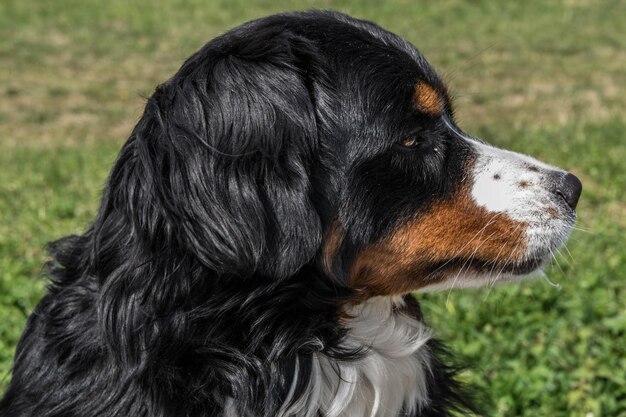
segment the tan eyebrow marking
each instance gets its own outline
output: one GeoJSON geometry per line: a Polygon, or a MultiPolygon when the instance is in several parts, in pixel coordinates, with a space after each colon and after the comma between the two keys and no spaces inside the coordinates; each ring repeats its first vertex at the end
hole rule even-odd
{"type": "Polygon", "coordinates": [[[415,86],[414,99],[418,110],[423,113],[433,116],[440,115],[443,111],[443,106],[444,102],[442,98],[435,88],[423,81],[419,81],[415,86]]]}

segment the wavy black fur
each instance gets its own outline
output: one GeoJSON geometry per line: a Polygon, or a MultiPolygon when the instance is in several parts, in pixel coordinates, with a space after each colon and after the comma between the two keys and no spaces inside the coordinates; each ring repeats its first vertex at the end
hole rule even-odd
{"type": "MultiPolygon", "coordinates": [[[[300,377],[295,397],[305,392],[313,353],[351,362],[364,353],[341,348],[345,332],[338,319],[342,305],[355,295],[344,281],[351,257],[358,248],[384,235],[406,214],[416,212],[433,193],[439,193],[460,176],[455,157],[440,163],[426,158],[404,163],[389,149],[398,136],[427,121],[409,121],[410,90],[418,78],[440,86],[437,76],[410,44],[374,25],[331,12],[312,12],[275,16],[250,22],[213,40],[187,60],[175,76],[157,88],[111,171],[96,220],[84,235],[67,237],[50,245],[49,290],[30,317],[16,353],[12,380],[0,404],[1,417],[171,416],[224,417],[225,398],[230,397],[252,416],[273,416],[286,399],[297,360],[300,377]],[[334,218],[341,221],[347,235],[331,274],[320,266],[320,245],[334,218]],[[408,190],[421,190],[409,197],[408,190]]],[[[451,409],[473,409],[454,377],[455,371],[434,359],[429,380],[430,406],[422,410],[422,416],[448,416],[451,409]]]]}

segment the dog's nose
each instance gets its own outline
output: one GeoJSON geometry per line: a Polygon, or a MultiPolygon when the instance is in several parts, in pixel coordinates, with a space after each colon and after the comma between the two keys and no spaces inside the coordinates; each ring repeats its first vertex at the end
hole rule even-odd
{"type": "Polygon", "coordinates": [[[563,198],[568,205],[573,209],[575,209],[577,205],[582,189],[582,184],[580,180],[574,175],[570,173],[566,173],[559,181],[556,186],[556,193],[563,198]]]}

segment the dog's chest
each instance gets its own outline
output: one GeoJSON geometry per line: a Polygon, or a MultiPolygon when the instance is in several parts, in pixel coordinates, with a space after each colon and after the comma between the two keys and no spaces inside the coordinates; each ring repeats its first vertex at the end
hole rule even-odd
{"type": "MultiPolygon", "coordinates": [[[[394,417],[412,415],[429,402],[427,383],[430,364],[430,354],[426,345],[431,335],[430,330],[415,318],[403,312],[404,302],[401,298],[376,297],[347,311],[350,318],[344,325],[349,329],[345,342],[346,349],[363,349],[363,356],[356,360],[342,361],[320,354],[313,357],[313,368],[306,381],[300,380],[303,376],[296,372],[291,382],[293,388],[304,383],[307,388],[297,396],[291,389],[276,417],[317,417],[321,415],[328,417],[394,417]]],[[[230,399],[226,401],[225,417],[241,417],[248,414],[236,411],[235,402],[230,399]]]]}
{"type": "Polygon", "coordinates": [[[346,325],[349,329],[346,341],[347,347],[364,349],[364,356],[356,361],[340,362],[321,355],[317,357],[319,367],[310,384],[309,403],[301,402],[303,409],[292,415],[315,416],[320,407],[326,417],[386,417],[412,414],[428,402],[427,377],[429,362],[429,355],[426,343],[430,337],[430,331],[418,320],[402,312],[403,302],[401,298],[375,298],[348,311],[351,318],[346,325]]]}

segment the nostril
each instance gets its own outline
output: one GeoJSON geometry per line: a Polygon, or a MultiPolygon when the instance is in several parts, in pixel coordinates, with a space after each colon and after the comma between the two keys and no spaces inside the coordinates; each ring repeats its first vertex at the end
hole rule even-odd
{"type": "Polygon", "coordinates": [[[575,209],[577,205],[582,189],[582,183],[574,174],[568,173],[563,176],[558,184],[556,189],[556,193],[561,196],[572,209],[575,209]]]}

